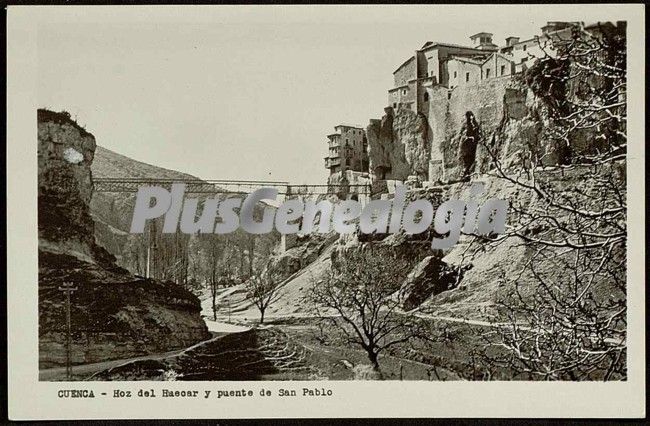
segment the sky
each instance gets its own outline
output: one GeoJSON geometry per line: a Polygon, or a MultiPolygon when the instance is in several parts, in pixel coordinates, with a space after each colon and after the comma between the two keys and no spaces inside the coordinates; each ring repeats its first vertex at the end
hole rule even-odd
{"type": "Polygon", "coordinates": [[[229,179],[286,181],[296,184],[323,184],[328,176],[322,159],[327,153],[326,136],[341,122],[367,126],[369,119],[382,117],[394,70],[428,40],[469,45],[469,36],[482,31],[494,33],[494,42],[502,46],[506,36],[532,37],[547,20],[585,20],[585,7],[560,9],[550,6],[457,7],[433,6],[370,6],[274,7],[270,6],[174,8],[94,8],[68,11],[58,18],[38,25],[38,107],[67,111],[96,138],[99,145],[144,162],[188,173],[204,179],[229,179]]]}

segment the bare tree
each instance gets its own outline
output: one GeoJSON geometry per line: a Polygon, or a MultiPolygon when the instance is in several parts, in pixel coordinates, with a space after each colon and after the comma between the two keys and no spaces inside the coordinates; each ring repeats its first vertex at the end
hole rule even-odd
{"type": "Polygon", "coordinates": [[[323,280],[314,283],[309,298],[323,319],[342,332],[348,342],[360,346],[365,351],[375,371],[380,372],[379,357],[380,353],[395,345],[407,342],[420,334],[418,322],[412,317],[398,312],[403,298],[400,292],[400,286],[412,265],[386,250],[376,249],[369,246],[362,250],[349,250],[333,259],[332,267],[323,280]]]}
{"type": "Polygon", "coordinates": [[[253,302],[260,312],[260,324],[264,324],[265,313],[270,304],[276,301],[278,297],[279,283],[272,278],[271,274],[267,271],[264,271],[251,277],[244,283],[247,295],[247,299],[253,302]]]}
{"type": "Polygon", "coordinates": [[[213,320],[217,321],[217,306],[216,299],[218,292],[219,285],[221,281],[221,262],[223,255],[223,245],[220,236],[214,236],[203,236],[206,238],[205,245],[205,262],[206,282],[210,292],[213,315],[213,320]]]}
{"type": "Polygon", "coordinates": [[[247,249],[248,253],[249,273],[250,276],[253,276],[254,266],[256,239],[256,235],[254,234],[250,234],[247,239],[248,245],[247,249]]]}
{"type": "Polygon", "coordinates": [[[492,174],[515,186],[521,194],[531,195],[511,200],[510,224],[505,235],[476,245],[499,245],[507,239],[526,248],[529,257],[517,274],[501,278],[511,290],[500,299],[498,321],[501,325],[492,333],[486,333],[488,361],[524,378],[548,380],[606,380],[626,378],[626,187],[625,176],[626,154],[626,110],[625,27],[611,24],[586,29],[578,24],[573,28],[571,37],[553,42],[553,52],[540,60],[524,74],[525,83],[545,104],[550,121],[543,135],[543,141],[554,143],[566,153],[555,168],[546,167],[545,152],[530,152],[526,174],[506,169],[499,159],[499,140],[481,141],[491,157],[492,174]]]}

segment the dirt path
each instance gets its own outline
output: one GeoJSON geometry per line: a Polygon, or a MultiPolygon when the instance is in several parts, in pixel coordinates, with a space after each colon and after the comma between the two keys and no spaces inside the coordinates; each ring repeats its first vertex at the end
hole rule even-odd
{"type": "MultiPolygon", "coordinates": [[[[145,360],[159,360],[169,356],[173,356],[182,353],[183,349],[162,353],[154,354],[131,358],[120,359],[101,362],[88,364],[76,365],[71,367],[72,377],[75,380],[84,380],[90,377],[94,374],[98,372],[123,365],[134,361],[145,360]]],[[[56,367],[58,368],[43,369],[39,370],[39,381],[62,381],[66,379],[66,367],[56,367]]]]}
{"type": "Polygon", "coordinates": [[[424,319],[440,320],[444,321],[462,323],[466,324],[482,326],[487,327],[497,327],[505,325],[505,323],[500,323],[492,322],[481,320],[475,320],[464,318],[453,317],[445,316],[431,315],[419,313],[414,313],[414,316],[424,319]]]}
{"type": "MultiPolygon", "coordinates": [[[[246,331],[250,328],[211,321],[206,321],[208,328],[212,333],[213,337],[186,348],[155,354],[146,355],[137,357],[119,359],[95,363],[78,365],[72,366],[71,371],[72,378],[76,380],[88,380],[95,374],[102,371],[117,367],[137,361],[148,360],[161,360],[170,357],[177,356],[206,344],[210,343],[223,337],[228,334],[246,331]]],[[[58,381],[66,379],[66,367],[59,367],[39,370],[39,381],[58,381]]]]}
{"type": "MultiPolygon", "coordinates": [[[[418,313],[414,313],[415,316],[420,318],[427,319],[438,320],[461,323],[486,327],[498,328],[499,327],[512,327],[512,323],[498,322],[492,322],[480,320],[473,320],[471,319],[442,316],[430,315],[418,313]]],[[[624,345],[626,340],[624,339],[605,338],[604,341],[609,344],[624,345]]],[[[517,325],[518,330],[531,331],[536,331],[529,326],[517,325]]]]}

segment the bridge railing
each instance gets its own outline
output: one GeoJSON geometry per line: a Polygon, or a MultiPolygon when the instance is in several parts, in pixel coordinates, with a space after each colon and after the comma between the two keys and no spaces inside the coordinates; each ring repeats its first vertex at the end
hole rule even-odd
{"type": "Polygon", "coordinates": [[[293,185],[283,181],[227,180],[177,179],[141,178],[93,178],[95,192],[117,192],[136,193],[141,186],[159,186],[169,189],[175,183],[185,184],[185,193],[224,194],[247,194],[261,188],[276,188],[280,196],[307,196],[353,194],[368,196],[370,192],[370,184],[346,184],[338,185],[316,184],[303,184],[293,185]]]}

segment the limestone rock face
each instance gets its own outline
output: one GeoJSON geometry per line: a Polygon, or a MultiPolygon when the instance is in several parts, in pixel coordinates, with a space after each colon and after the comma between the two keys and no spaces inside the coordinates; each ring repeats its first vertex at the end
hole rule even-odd
{"type": "MultiPolygon", "coordinates": [[[[510,78],[496,78],[484,80],[479,84],[463,85],[451,89],[440,85],[425,88],[429,102],[418,106],[417,113],[408,108],[386,108],[383,118],[370,120],[367,130],[371,174],[373,179],[373,193],[378,182],[386,180],[405,180],[411,174],[425,181],[447,184],[466,180],[471,174],[483,174],[490,171],[494,156],[507,171],[518,172],[534,164],[545,166],[569,164],[572,153],[590,153],[602,151],[601,140],[594,129],[572,130],[571,147],[551,136],[553,125],[548,104],[538,96],[523,75],[510,78]]],[[[567,88],[567,95],[575,96],[576,88],[567,88]]]]}
{"type": "MultiPolygon", "coordinates": [[[[428,125],[426,116],[422,114],[416,114],[409,110],[399,110],[393,123],[394,135],[394,141],[403,146],[404,159],[407,167],[397,167],[395,171],[395,176],[397,179],[404,180],[410,175],[414,175],[422,179],[426,179],[428,171],[429,155],[429,149],[430,145],[427,140],[427,131],[428,125]]],[[[403,152],[398,149],[397,154],[403,152]]]]}
{"type": "Polygon", "coordinates": [[[391,108],[386,108],[386,113],[381,120],[372,120],[367,128],[368,147],[371,173],[378,179],[390,179],[405,180],[410,175],[416,175],[423,180],[427,179],[430,153],[430,144],[428,140],[428,127],[427,118],[422,114],[417,114],[409,109],[401,108],[395,111],[391,108]]]}
{"type": "Polygon", "coordinates": [[[491,170],[494,156],[506,171],[520,171],[529,167],[534,160],[544,166],[564,164],[568,161],[568,149],[554,141],[546,132],[552,127],[547,106],[524,85],[516,80],[504,79],[493,79],[477,85],[456,88],[449,94],[434,90],[428,114],[432,129],[432,149],[430,173],[436,169],[435,176],[430,176],[428,180],[446,183],[464,180],[474,173],[483,174],[491,170]],[[437,170],[434,163],[441,165],[437,170]]]}
{"type": "Polygon", "coordinates": [[[39,364],[42,369],[65,365],[66,358],[65,305],[65,295],[55,289],[63,282],[72,282],[79,288],[71,296],[71,316],[72,332],[71,359],[74,364],[91,363],[163,352],[183,348],[210,337],[205,324],[200,317],[200,301],[185,289],[172,283],[144,279],[130,275],[120,268],[111,269],[81,260],[73,256],[45,251],[39,251],[39,364]]]}
{"type": "Polygon", "coordinates": [[[323,235],[314,233],[309,235],[301,236],[296,237],[296,245],[282,253],[277,254],[270,259],[267,265],[267,269],[274,281],[279,282],[283,281],[294,273],[305,267],[313,262],[322,254],[324,250],[338,238],[338,234],[332,233],[323,235]]]}
{"type": "MultiPolygon", "coordinates": [[[[427,114],[432,130],[432,150],[431,161],[437,165],[435,176],[429,176],[429,181],[456,182],[467,178],[471,173],[478,172],[477,166],[482,159],[488,159],[488,153],[481,150],[481,145],[486,142],[490,142],[495,132],[498,132],[503,124],[506,110],[505,96],[512,84],[509,79],[491,79],[477,85],[461,86],[448,90],[434,89],[430,95],[431,100],[427,114]]],[[[525,97],[525,92],[512,89],[513,104],[519,105],[518,116],[523,115],[525,108],[519,104],[525,97]]]]}
{"type": "Polygon", "coordinates": [[[393,143],[393,109],[389,107],[385,109],[386,114],[379,120],[373,119],[367,127],[366,132],[368,143],[368,151],[370,167],[370,172],[379,179],[386,179],[386,174],[390,173],[392,164],[390,154],[393,143]]]}
{"type": "Polygon", "coordinates": [[[88,208],[92,194],[91,166],[96,145],[94,137],[70,119],[68,113],[55,113],[44,110],[38,110],[38,196],[39,238],[44,245],[48,245],[51,249],[60,251],[73,250],[79,255],[91,259],[93,255],[94,237],[94,225],[88,208]]]}
{"type": "Polygon", "coordinates": [[[38,166],[39,187],[47,188],[56,183],[48,179],[57,174],[67,174],[74,183],[74,187],[81,201],[87,205],[90,201],[92,193],[91,171],[90,167],[93,161],[96,144],[95,138],[76,123],[65,113],[55,113],[45,110],[38,110],[38,166]]]}
{"type": "Polygon", "coordinates": [[[281,282],[283,281],[294,273],[301,269],[302,261],[299,252],[296,248],[292,248],[281,254],[270,259],[268,267],[274,282],[281,282]]]}
{"type": "MultiPolygon", "coordinates": [[[[532,147],[545,153],[549,150],[540,146],[540,130],[546,117],[539,104],[529,90],[508,79],[494,79],[478,85],[459,87],[449,90],[439,87],[430,88],[428,108],[424,113],[417,113],[407,108],[386,108],[382,120],[371,120],[367,130],[371,174],[375,182],[387,179],[405,180],[412,175],[423,181],[444,182],[458,182],[476,172],[485,173],[491,159],[490,153],[481,146],[486,143],[490,145],[500,160],[508,159],[509,164],[521,164],[520,158],[532,147]]],[[[547,161],[557,161],[556,157],[546,155],[547,161]]]]}
{"type": "Polygon", "coordinates": [[[38,110],[38,141],[39,313],[39,358],[41,369],[65,364],[65,310],[64,295],[56,289],[65,282],[71,282],[79,289],[72,294],[71,323],[72,321],[72,363],[89,363],[167,351],[189,346],[210,336],[200,316],[201,307],[198,298],[183,288],[171,283],[144,279],[133,275],[115,264],[115,258],[95,242],[94,233],[95,224],[90,213],[90,205],[93,189],[91,168],[96,146],[94,137],[74,122],[67,113],[38,110]]]}
{"type": "Polygon", "coordinates": [[[350,196],[357,196],[360,194],[366,194],[368,189],[367,186],[371,184],[369,173],[349,170],[344,170],[346,171],[333,173],[328,178],[327,183],[336,195],[331,201],[334,202],[341,199],[346,199],[350,196]]]}

